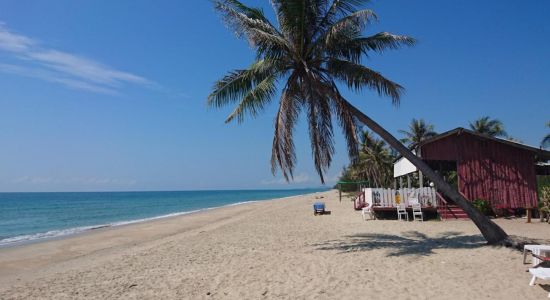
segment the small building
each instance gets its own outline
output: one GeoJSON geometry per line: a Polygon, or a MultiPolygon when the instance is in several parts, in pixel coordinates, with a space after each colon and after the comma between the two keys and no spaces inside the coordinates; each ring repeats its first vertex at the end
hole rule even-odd
{"type": "MultiPolygon", "coordinates": [[[[416,146],[416,153],[435,170],[441,174],[456,174],[457,188],[468,200],[483,199],[489,201],[493,208],[510,209],[537,207],[538,202],[537,191],[537,175],[548,174],[548,165],[543,164],[550,159],[550,152],[526,145],[477,133],[463,128],[456,128],[422,142],[416,146]]],[[[416,171],[415,167],[403,158],[395,162],[394,170],[401,176],[416,171]]]]}

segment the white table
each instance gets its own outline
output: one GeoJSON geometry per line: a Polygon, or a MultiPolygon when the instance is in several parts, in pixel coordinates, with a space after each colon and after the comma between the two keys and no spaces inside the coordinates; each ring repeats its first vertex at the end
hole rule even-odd
{"type": "MultiPolygon", "coordinates": [[[[550,252],[550,245],[524,245],[523,256],[523,261],[524,265],[526,263],[526,259],[527,251],[533,252],[532,253],[540,256],[542,252],[543,253],[550,252]]],[[[534,266],[540,263],[540,260],[534,257],[533,257],[532,261],[533,265],[534,266]]]]}

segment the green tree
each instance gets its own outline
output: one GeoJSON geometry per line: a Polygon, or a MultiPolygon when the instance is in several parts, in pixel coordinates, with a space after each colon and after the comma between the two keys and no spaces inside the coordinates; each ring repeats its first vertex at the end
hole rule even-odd
{"type": "Polygon", "coordinates": [[[362,141],[361,148],[358,159],[345,169],[345,173],[343,173],[343,177],[349,177],[356,181],[368,181],[372,186],[379,187],[387,187],[391,186],[393,175],[393,161],[395,157],[387,146],[385,142],[375,137],[371,132],[365,131],[362,135],[362,141]]]}
{"type": "Polygon", "coordinates": [[[331,163],[334,150],[332,116],[337,120],[347,141],[349,155],[352,162],[356,161],[359,155],[357,132],[357,126],[359,122],[367,126],[416,166],[435,183],[438,189],[466,211],[489,243],[498,243],[507,240],[508,236],[500,227],[476,210],[472,205],[419,158],[382,127],[347,101],[341,94],[337,82],[359,92],[365,89],[375,90],[378,94],[388,96],[398,105],[403,87],[385,77],[378,72],[362,64],[363,58],[368,54],[413,45],[416,41],[411,37],[382,32],[369,36],[363,36],[364,28],[378,18],[372,10],[362,8],[369,0],[271,0],[277,22],[270,22],[261,9],[249,7],[236,0],[216,0],[215,7],[238,36],[246,39],[256,52],[255,60],[247,69],[234,70],[216,82],[208,99],[209,106],[220,107],[232,104],[237,105],[225,122],[236,120],[242,123],[245,115],[256,116],[276,97],[278,87],[282,86],[275,120],[271,162],[273,174],[278,168],[288,181],[292,177],[296,159],[293,135],[295,126],[301,113],[306,116],[314,163],[320,178],[324,183],[324,175],[331,163]]]}
{"type": "MultiPolygon", "coordinates": [[[[541,143],[541,147],[550,147],[550,133],[546,135],[543,139],[541,143]]],[[[550,121],[545,125],[549,128],[550,128],[550,121]]]]}
{"type": "Polygon", "coordinates": [[[478,133],[488,135],[492,137],[505,137],[508,135],[504,129],[503,123],[497,119],[492,119],[488,116],[484,116],[476,120],[472,124],[472,121],[469,125],[472,130],[478,133]]]}
{"type": "Polygon", "coordinates": [[[426,122],[422,119],[415,119],[413,118],[409,126],[408,130],[398,130],[405,137],[400,140],[410,146],[411,146],[434,136],[438,134],[434,131],[434,126],[426,122]]]}

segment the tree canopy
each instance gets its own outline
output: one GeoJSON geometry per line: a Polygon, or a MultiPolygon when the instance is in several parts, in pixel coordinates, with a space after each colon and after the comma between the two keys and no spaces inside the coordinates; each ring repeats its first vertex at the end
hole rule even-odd
{"type": "Polygon", "coordinates": [[[469,127],[474,131],[478,133],[488,135],[494,137],[506,137],[507,135],[503,124],[500,120],[496,119],[492,119],[488,116],[483,116],[485,117],[481,117],[473,122],[470,122],[469,127]]]}
{"type": "Polygon", "coordinates": [[[378,72],[362,64],[363,58],[370,54],[412,45],[416,42],[412,37],[383,32],[367,36],[362,35],[367,26],[378,19],[373,10],[363,8],[370,1],[364,0],[339,0],[335,1],[319,0],[271,0],[277,20],[269,20],[261,9],[249,7],[236,0],[216,0],[215,7],[238,36],[246,39],[256,52],[256,58],[248,68],[234,70],[215,83],[208,100],[209,106],[237,105],[225,122],[236,120],[241,123],[247,115],[255,117],[274,100],[278,87],[282,87],[275,119],[271,164],[273,174],[279,169],[287,180],[292,177],[296,159],[293,135],[295,126],[301,114],[306,116],[315,168],[324,184],[324,175],[331,163],[334,150],[333,117],[337,120],[347,141],[347,148],[351,161],[356,161],[359,155],[356,117],[352,114],[351,105],[340,93],[338,83],[358,92],[368,89],[390,98],[394,104],[398,104],[403,90],[402,86],[388,79],[378,72]]]}
{"type": "Polygon", "coordinates": [[[409,147],[413,145],[421,142],[435,136],[437,134],[434,130],[434,125],[428,123],[423,119],[417,119],[413,118],[407,130],[398,130],[404,137],[400,140],[409,146],[409,147]]]}
{"type": "MultiPolygon", "coordinates": [[[[541,147],[550,147],[550,133],[546,135],[543,139],[541,143],[541,147]]],[[[550,128],[550,121],[545,125],[549,128],[550,128]]]]}

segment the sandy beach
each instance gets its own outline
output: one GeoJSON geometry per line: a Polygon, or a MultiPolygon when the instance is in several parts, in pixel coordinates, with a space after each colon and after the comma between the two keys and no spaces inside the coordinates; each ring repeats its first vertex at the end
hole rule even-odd
{"type": "MultiPolygon", "coordinates": [[[[340,204],[336,190],[322,193],[221,208],[194,214],[99,230],[67,238],[8,248],[0,249],[0,299],[268,299],[545,299],[550,289],[550,282],[540,281],[534,288],[528,285],[530,278],[520,252],[508,248],[487,246],[471,221],[400,222],[391,220],[363,221],[359,212],[353,211],[351,201],[343,200],[340,204]],[[312,205],[321,196],[332,215],[313,216],[312,205]]],[[[524,219],[506,220],[500,218],[497,222],[510,234],[535,239],[550,239],[550,227],[537,221],[527,225],[524,219]]]]}

